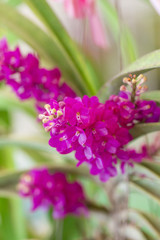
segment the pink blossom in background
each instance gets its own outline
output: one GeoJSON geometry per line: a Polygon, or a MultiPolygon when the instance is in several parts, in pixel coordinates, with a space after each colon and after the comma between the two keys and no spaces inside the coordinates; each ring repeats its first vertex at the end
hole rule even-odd
{"type": "Polygon", "coordinates": [[[141,149],[144,153],[145,154],[145,158],[148,160],[153,160],[154,157],[158,156],[158,154],[160,150],[160,133],[158,133],[155,138],[153,142],[150,144],[143,144],[141,148],[141,149]]]}
{"type": "MultiPolygon", "coordinates": [[[[64,4],[66,11],[71,18],[75,18],[79,19],[84,18],[88,19],[90,29],[91,29],[93,39],[96,45],[97,45],[100,47],[104,48],[108,45],[107,44],[104,27],[99,14],[96,5],[96,1],[98,0],[62,0],[64,4]]],[[[54,0],[57,1],[59,0],[54,0]]]]}
{"type": "Polygon", "coordinates": [[[36,103],[36,107],[38,111],[41,111],[41,106],[50,101],[50,99],[62,100],[64,97],[68,96],[75,97],[76,95],[74,91],[65,83],[60,83],[61,73],[59,68],[54,68],[50,70],[40,67],[39,59],[35,55],[30,53],[25,56],[23,56],[18,46],[15,50],[10,50],[5,39],[0,40],[0,80],[4,80],[7,85],[11,86],[16,95],[22,100],[27,100],[25,99],[33,98],[36,103]]]}
{"type": "Polygon", "coordinates": [[[160,0],[150,0],[151,3],[159,15],[160,15],[160,0]]]}
{"type": "Polygon", "coordinates": [[[81,184],[76,181],[74,182],[69,182],[66,177],[63,173],[51,173],[45,168],[43,169],[34,169],[22,176],[18,186],[19,193],[22,197],[26,197],[32,199],[32,210],[36,210],[37,208],[42,207],[46,209],[52,207],[54,208],[53,213],[53,218],[64,218],[67,214],[82,215],[87,215],[87,208],[85,204],[86,198],[81,184]]]}

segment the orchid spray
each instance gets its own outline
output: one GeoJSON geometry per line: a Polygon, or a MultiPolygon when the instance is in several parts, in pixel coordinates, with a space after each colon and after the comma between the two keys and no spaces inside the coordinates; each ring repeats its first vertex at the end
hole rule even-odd
{"type": "MultiPolygon", "coordinates": [[[[158,214],[160,199],[159,188],[160,166],[159,158],[160,142],[158,133],[155,139],[153,131],[160,131],[160,89],[148,91],[156,76],[145,77],[145,72],[160,67],[159,59],[160,49],[148,54],[137,60],[136,50],[142,47],[141,52],[148,52],[150,47],[144,50],[149,41],[142,39],[146,44],[134,48],[135,37],[129,22],[123,19],[124,12],[120,12],[122,1],[93,0],[28,0],[23,4],[18,6],[17,0],[14,8],[11,1],[0,1],[0,20],[5,28],[15,32],[12,38],[17,40],[17,35],[22,41],[15,48],[10,45],[10,37],[0,39],[0,113],[2,126],[0,128],[0,180],[0,195],[10,198],[0,200],[0,239],[5,240],[31,239],[86,240],[158,240],[160,236],[160,221],[158,216],[153,216],[145,207],[143,203],[150,197],[152,204],[158,214]],[[58,2],[62,3],[63,13],[74,22],[87,24],[86,32],[93,48],[89,50],[73,40],[61,22],[53,6],[58,6],[58,2]],[[18,218],[22,209],[19,203],[12,202],[12,197],[18,196],[23,199],[23,207],[27,227],[22,226],[24,221],[18,218]],[[31,21],[20,12],[21,7],[25,9],[26,3],[36,20],[31,21]],[[107,79],[117,71],[120,58],[123,64],[128,66],[110,80],[107,79]],[[32,119],[27,130],[31,137],[22,136],[25,124],[32,119]],[[31,48],[30,52],[24,54],[23,41],[27,43],[31,48]],[[40,220],[41,214],[46,217],[49,224],[45,228],[45,220],[40,226],[40,220]],[[38,233],[34,228],[32,222],[38,223],[38,233]],[[110,42],[110,50],[107,46],[106,32],[108,32],[107,38],[110,42]],[[12,222],[13,213],[16,213],[16,221],[12,222]],[[37,213],[28,214],[28,208],[37,213]],[[31,207],[27,205],[25,199],[29,199],[31,207]],[[41,234],[41,231],[48,229],[46,234],[41,234]],[[21,135],[15,131],[17,126],[21,135]],[[20,117],[16,118],[18,109],[20,117]],[[89,51],[95,50],[94,55],[89,51]],[[19,233],[14,235],[17,228],[19,233]]],[[[154,7],[159,14],[159,1],[150,1],[154,7]]],[[[149,32],[140,34],[140,37],[146,36],[149,32]]],[[[128,8],[127,13],[131,16],[128,8]]]]}

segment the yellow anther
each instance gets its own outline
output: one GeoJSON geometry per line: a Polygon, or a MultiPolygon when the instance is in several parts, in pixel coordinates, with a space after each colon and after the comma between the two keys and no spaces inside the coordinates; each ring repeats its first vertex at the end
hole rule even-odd
{"type": "Polygon", "coordinates": [[[53,120],[54,118],[53,114],[52,116],[51,114],[49,117],[49,120],[53,120]]]}
{"type": "Polygon", "coordinates": [[[51,108],[50,107],[50,105],[49,104],[45,104],[44,108],[47,109],[51,108]]]}
{"type": "Polygon", "coordinates": [[[128,83],[128,78],[126,77],[124,78],[123,79],[123,83],[128,83]]]}
{"type": "Polygon", "coordinates": [[[78,136],[79,136],[80,132],[78,131],[77,130],[75,135],[78,136]]]}
{"type": "Polygon", "coordinates": [[[46,123],[50,120],[46,118],[41,121],[44,123],[46,123]]]}
{"type": "Polygon", "coordinates": [[[139,81],[145,77],[143,76],[145,75],[141,74],[137,77],[138,82],[139,81]]]}
{"type": "Polygon", "coordinates": [[[146,75],[145,77],[143,74],[140,74],[137,79],[137,81],[141,82],[138,84],[142,84],[147,81],[146,75]]]}
{"type": "Polygon", "coordinates": [[[136,84],[137,83],[136,79],[132,79],[132,84],[136,84]]]}
{"type": "Polygon", "coordinates": [[[59,137],[59,141],[63,141],[64,140],[62,136],[60,139],[59,137]]]}
{"type": "Polygon", "coordinates": [[[62,111],[58,110],[57,113],[57,117],[59,117],[63,115],[62,111]]]}
{"type": "Polygon", "coordinates": [[[54,108],[51,110],[52,115],[53,114],[55,114],[57,110],[54,108]]]}

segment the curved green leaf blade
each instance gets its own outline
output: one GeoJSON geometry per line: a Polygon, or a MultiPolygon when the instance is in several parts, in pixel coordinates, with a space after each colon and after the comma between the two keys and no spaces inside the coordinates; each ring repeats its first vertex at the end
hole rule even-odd
{"type": "Polygon", "coordinates": [[[16,110],[20,110],[26,113],[32,117],[36,118],[36,112],[30,104],[30,102],[22,102],[15,98],[10,95],[12,94],[7,93],[7,94],[2,91],[0,91],[0,110],[4,110],[11,111],[11,112],[16,110]]]}
{"type": "Polygon", "coordinates": [[[137,138],[149,133],[153,132],[160,131],[160,122],[155,122],[157,123],[144,123],[135,125],[133,129],[130,130],[130,132],[133,137],[133,138],[137,138]]]}
{"type": "Polygon", "coordinates": [[[106,18],[106,22],[110,29],[110,31],[112,34],[119,47],[119,45],[121,45],[121,49],[123,62],[125,65],[134,61],[137,59],[137,49],[136,44],[133,37],[131,32],[129,28],[127,27],[126,23],[121,20],[123,19],[119,19],[116,9],[110,2],[105,0],[100,0],[99,3],[101,8],[104,13],[104,17],[106,18]],[[121,41],[120,39],[121,37],[121,41]]]}
{"type": "Polygon", "coordinates": [[[101,89],[99,93],[99,97],[100,96],[102,100],[106,100],[111,94],[117,94],[119,91],[119,89],[122,84],[122,79],[127,76],[129,75],[127,74],[133,73],[137,75],[145,72],[150,71],[157,68],[160,68],[160,50],[156,50],[156,51],[150,53],[144,56],[137,60],[123,71],[116,76],[105,84],[101,89]]]}
{"type": "MultiPolygon", "coordinates": [[[[14,187],[15,190],[15,185],[19,182],[20,176],[24,174],[25,173],[31,169],[26,169],[28,170],[15,171],[11,171],[7,170],[1,171],[0,178],[0,190],[5,189],[8,187],[14,187]]],[[[83,168],[84,167],[78,168],[74,168],[76,167],[70,164],[47,164],[47,168],[52,172],[58,171],[62,172],[79,176],[88,177],[90,178],[91,177],[88,172],[87,169],[83,168]]],[[[40,168],[44,166],[43,164],[42,166],[38,166],[37,168],[40,168]]]]}
{"type": "Polygon", "coordinates": [[[79,78],[90,91],[89,93],[93,95],[97,93],[97,88],[99,84],[98,85],[99,82],[96,76],[93,68],[89,62],[82,54],[78,49],[73,41],[66,31],[57,17],[46,1],[42,0],[27,0],[28,5],[36,12],[39,17],[43,22],[48,29],[51,34],[51,35],[58,43],[65,54],[67,59],[77,72],[79,76],[80,77],[76,79],[78,82],[79,78]]]}
{"type": "Polygon", "coordinates": [[[41,139],[37,140],[32,138],[28,139],[16,138],[10,137],[12,138],[8,137],[5,138],[4,136],[3,139],[1,136],[0,141],[0,149],[6,147],[10,146],[26,148],[27,149],[34,150],[42,152],[42,151],[45,152],[52,153],[56,152],[47,144],[47,140],[46,143],[43,143],[43,138],[41,142],[41,139]]]}
{"type": "Polygon", "coordinates": [[[141,95],[141,99],[148,100],[152,100],[158,102],[160,102],[160,91],[158,90],[154,90],[156,91],[149,91],[142,94],[141,95]]]}
{"type": "Polygon", "coordinates": [[[143,166],[150,171],[151,171],[160,178],[160,163],[158,162],[151,161],[153,162],[148,161],[144,161],[140,164],[143,166]]]}
{"type": "MultiPolygon", "coordinates": [[[[134,168],[135,173],[137,173],[141,175],[142,173],[146,178],[147,179],[148,179],[159,182],[160,184],[160,164],[156,162],[152,161],[151,162],[146,160],[145,160],[140,163],[136,164],[134,168]],[[152,165],[153,163],[153,167],[152,165]]],[[[136,179],[136,176],[135,177],[136,179]]]]}
{"type": "Polygon", "coordinates": [[[139,192],[144,194],[154,201],[160,205],[160,195],[159,186],[159,182],[157,183],[156,181],[150,180],[145,178],[145,179],[138,180],[134,181],[134,180],[130,182],[131,189],[133,189],[139,192]]]}
{"type": "Polygon", "coordinates": [[[150,236],[150,240],[152,239],[152,236],[154,236],[153,240],[154,239],[159,239],[160,237],[160,222],[158,218],[149,214],[143,212],[136,209],[129,209],[129,220],[137,226],[142,232],[144,236],[150,236]],[[148,230],[147,232],[143,229],[147,229],[148,230]]]}

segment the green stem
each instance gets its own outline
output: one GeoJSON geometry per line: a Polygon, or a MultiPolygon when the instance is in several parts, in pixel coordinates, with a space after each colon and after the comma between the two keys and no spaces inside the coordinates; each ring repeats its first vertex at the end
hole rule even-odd
{"type": "MultiPolygon", "coordinates": [[[[11,199],[4,198],[0,198],[0,212],[1,216],[0,233],[0,239],[5,240],[21,240],[25,238],[26,237],[24,225],[24,220],[22,214],[22,209],[20,199],[11,198],[11,199]]],[[[0,150],[0,168],[3,169],[13,169],[14,164],[12,159],[13,153],[11,150],[12,149],[4,148],[0,150]]]]}

